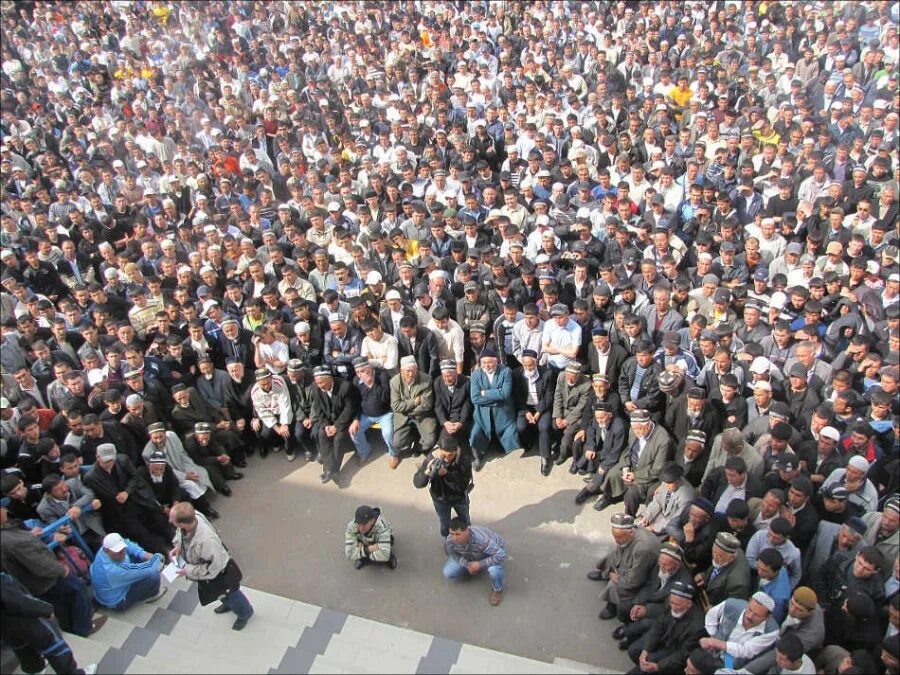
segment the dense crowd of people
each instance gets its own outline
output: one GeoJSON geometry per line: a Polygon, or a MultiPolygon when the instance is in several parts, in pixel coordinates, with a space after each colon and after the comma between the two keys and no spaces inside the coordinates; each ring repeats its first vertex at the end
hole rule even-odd
{"type": "MultiPolygon", "coordinates": [[[[898,2],[555,2],[250,3],[3,2],[0,82],[0,324],[3,568],[35,596],[53,604],[64,630],[93,631],[88,593],[64,564],[37,564],[40,529],[65,514],[94,551],[114,532],[110,569],[126,555],[151,568],[171,553],[177,505],[195,506],[184,522],[211,532],[218,496],[230,496],[253,455],[322,464],[322,483],[339,482],[348,451],[363,465],[383,442],[388,470],[420,455],[414,485],[429,488],[450,552],[499,535],[467,524],[472,479],[493,453],[538,452],[542,477],[559,467],[597,511],[621,504],[611,523],[615,548],[588,576],[605,582],[601,620],[618,619],[613,635],[641,672],[898,672],[898,486],[900,295],[898,240],[898,2]]],[[[368,506],[347,527],[347,557],[396,565],[380,510],[368,506]]],[[[480,566],[453,552],[444,575],[457,577],[480,566]]],[[[491,562],[492,604],[499,603],[504,568],[491,562]]],[[[250,606],[234,600],[232,609],[245,624],[250,606]]]]}

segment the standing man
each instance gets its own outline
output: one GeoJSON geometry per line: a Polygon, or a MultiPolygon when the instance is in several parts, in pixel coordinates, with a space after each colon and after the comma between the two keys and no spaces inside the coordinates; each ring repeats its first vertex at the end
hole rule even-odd
{"type": "Polygon", "coordinates": [[[469,493],[474,486],[470,461],[460,453],[457,439],[452,435],[445,432],[441,434],[436,453],[421,463],[413,479],[414,486],[419,489],[428,485],[434,507],[440,522],[441,535],[444,539],[450,534],[451,511],[455,511],[457,517],[469,521],[469,493]]]}
{"type": "Polygon", "coordinates": [[[242,630],[254,613],[249,601],[240,589],[242,572],[228,551],[217,532],[205,517],[196,511],[192,505],[186,502],[180,502],[170,511],[170,521],[177,528],[173,548],[169,553],[170,560],[177,561],[179,557],[185,561],[178,571],[178,575],[197,582],[200,605],[205,606],[220,598],[222,603],[213,610],[218,614],[233,612],[238,616],[232,627],[236,631],[242,630]]]}
{"type": "Polygon", "coordinates": [[[343,380],[336,382],[328,366],[319,366],[313,372],[315,387],[312,392],[312,410],[313,432],[324,469],[320,477],[323,484],[336,479],[340,469],[344,451],[351,442],[350,433],[350,425],[359,413],[359,403],[356,391],[349,381],[343,380]]]}
{"type": "Polygon", "coordinates": [[[445,543],[445,549],[448,555],[448,559],[443,568],[444,578],[456,579],[471,575],[475,576],[486,569],[490,577],[492,589],[488,600],[492,606],[498,606],[502,600],[505,578],[504,560],[508,557],[505,543],[497,532],[482,526],[471,526],[466,520],[458,516],[449,521],[449,534],[445,543]]]}
{"type": "Polygon", "coordinates": [[[358,570],[368,563],[380,563],[387,564],[391,569],[395,569],[397,565],[397,559],[392,550],[394,541],[391,525],[383,518],[380,508],[362,505],[356,509],[354,518],[347,526],[345,533],[345,556],[354,563],[354,567],[358,570]]]}
{"type": "Polygon", "coordinates": [[[470,393],[474,408],[474,422],[470,437],[470,444],[474,454],[473,467],[478,472],[483,467],[485,455],[492,437],[496,434],[506,454],[521,447],[516,429],[516,413],[512,396],[512,378],[510,369],[500,365],[496,352],[491,348],[487,348],[481,353],[480,368],[473,372],[470,381],[470,393]]]}
{"type": "Polygon", "coordinates": [[[396,469],[400,462],[399,453],[408,448],[416,455],[431,451],[437,439],[438,427],[433,411],[434,394],[430,377],[424,372],[420,373],[414,356],[404,356],[400,362],[400,373],[390,379],[390,399],[394,425],[393,444],[395,451],[389,461],[389,468],[396,469]],[[418,450],[414,449],[415,442],[414,431],[418,434],[418,450]]]}

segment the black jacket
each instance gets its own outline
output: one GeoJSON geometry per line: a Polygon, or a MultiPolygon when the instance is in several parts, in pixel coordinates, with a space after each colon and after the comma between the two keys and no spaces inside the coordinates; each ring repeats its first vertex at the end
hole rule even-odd
{"type": "Polygon", "coordinates": [[[379,417],[391,411],[390,400],[390,378],[385,370],[381,368],[373,368],[373,382],[371,388],[362,383],[358,377],[354,378],[353,383],[359,393],[361,413],[371,417],[379,417]]]}
{"type": "Polygon", "coordinates": [[[410,339],[400,332],[396,337],[398,342],[399,357],[411,355],[416,359],[419,371],[429,374],[433,378],[439,375],[439,363],[440,359],[437,342],[432,332],[426,328],[419,326],[417,332],[415,349],[412,345],[410,339]]]}
{"type": "Polygon", "coordinates": [[[349,382],[335,378],[331,396],[329,396],[317,386],[312,391],[312,412],[314,421],[318,425],[334,425],[343,430],[348,429],[353,419],[357,417],[359,409],[359,393],[349,382]]]}
{"type": "Polygon", "coordinates": [[[652,657],[653,661],[659,666],[659,672],[668,673],[683,672],[689,654],[698,645],[700,637],[705,636],[704,625],[705,614],[696,603],[683,617],[675,619],[668,611],[656,618],[644,638],[644,647],[652,657]]]}
{"type": "MultiPolygon", "coordinates": [[[[702,484],[699,492],[706,498],[708,498],[715,506],[729,485],[725,473],[725,469],[724,466],[713,469],[702,484]]],[[[745,493],[745,501],[754,498],[761,498],[765,491],[761,481],[749,473],[746,474],[745,493]]]]}
{"type": "Polygon", "coordinates": [[[442,377],[437,377],[434,382],[434,411],[439,423],[443,425],[446,421],[461,422],[466,426],[470,423],[472,416],[472,404],[470,396],[469,378],[459,375],[452,395],[442,377]]]}
{"type": "Polygon", "coordinates": [[[432,460],[431,456],[427,458],[419,467],[413,479],[414,486],[419,489],[429,485],[429,490],[433,500],[453,504],[465,501],[468,493],[474,487],[471,463],[463,453],[457,453],[456,459],[448,465],[444,465],[448,473],[444,476],[435,475],[430,477],[426,472],[432,460]]]}
{"type": "MultiPolygon", "coordinates": [[[[535,410],[542,414],[552,414],[555,390],[556,379],[549,369],[538,368],[538,379],[536,385],[536,391],[538,400],[535,410]]],[[[512,371],[513,398],[516,411],[522,411],[526,409],[529,389],[528,382],[523,369],[518,367],[512,371]]]]}
{"type": "Polygon", "coordinates": [[[594,451],[599,455],[596,459],[599,468],[604,469],[608,473],[618,462],[626,446],[629,430],[622,419],[618,416],[613,418],[610,427],[605,436],[605,440],[601,440],[600,428],[596,420],[592,420],[587,428],[584,446],[585,451],[594,451]]]}
{"type": "MultiPolygon", "coordinates": [[[[647,368],[638,390],[638,395],[634,400],[638,407],[648,410],[654,420],[658,422],[663,418],[664,396],[659,388],[658,377],[663,368],[654,360],[647,368]]],[[[623,404],[632,400],[630,393],[631,388],[634,381],[638,362],[633,356],[623,363],[618,382],[618,390],[623,404]]]]}

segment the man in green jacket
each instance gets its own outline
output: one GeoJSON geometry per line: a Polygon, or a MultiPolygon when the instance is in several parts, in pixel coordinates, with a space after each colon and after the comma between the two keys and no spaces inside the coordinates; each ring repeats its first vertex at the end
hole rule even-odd
{"type": "Polygon", "coordinates": [[[348,559],[353,561],[356,569],[360,569],[368,562],[386,563],[392,570],[397,567],[397,559],[392,550],[394,541],[390,524],[381,516],[381,509],[361,504],[356,510],[354,519],[347,526],[345,534],[345,554],[348,559]]]}

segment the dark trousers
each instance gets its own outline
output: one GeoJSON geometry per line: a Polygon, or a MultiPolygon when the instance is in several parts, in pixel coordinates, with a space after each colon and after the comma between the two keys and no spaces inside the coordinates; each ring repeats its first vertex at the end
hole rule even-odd
{"type": "Polygon", "coordinates": [[[38,673],[45,669],[47,661],[56,673],[70,673],[83,674],[84,670],[79,668],[71,650],[56,626],[51,620],[44,618],[16,617],[14,621],[4,621],[3,640],[14,652],[24,673],[38,673]]]}
{"type": "Polygon", "coordinates": [[[334,474],[339,472],[343,458],[344,450],[352,443],[347,427],[337,427],[337,431],[333,437],[328,437],[325,431],[325,424],[320,424],[315,430],[316,443],[325,471],[334,474]]]}
{"type": "Polygon", "coordinates": [[[159,591],[161,580],[161,575],[156,575],[152,577],[146,577],[132,584],[128,590],[125,598],[112,608],[116,610],[124,610],[133,605],[156,595],[159,591]]]}
{"type": "Polygon", "coordinates": [[[518,412],[516,423],[516,429],[523,446],[529,446],[533,441],[533,435],[537,435],[539,452],[542,459],[549,459],[551,452],[551,431],[552,415],[548,412],[542,413],[536,425],[528,422],[525,417],[526,412],[535,413],[534,407],[529,406],[524,410],[518,412]]]}
{"type": "Polygon", "coordinates": [[[572,455],[572,449],[575,435],[581,428],[580,424],[569,424],[562,432],[556,431],[562,435],[559,444],[559,456],[564,458],[572,455]]]}
{"type": "Polygon", "coordinates": [[[290,441],[293,431],[289,423],[289,434],[287,438],[283,438],[276,432],[274,427],[268,427],[262,426],[259,433],[259,440],[263,447],[267,450],[277,447],[281,448],[288,452],[290,451],[290,441]]]}
{"type": "Polygon", "coordinates": [[[467,495],[464,500],[457,502],[449,502],[433,499],[434,507],[439,519],[442,537],[446,538],[449,534],[449,528],[451,517],[451,510],[455,511],[456,515],[462,518],[468,522],[470,521],[469,510],[469,499],[467,495]]]}
{"type": "Polygon", "coordinates": [[[217,492],[221,492],[223,487],[227,487],[226,477],[226,473],[233,476],[234,470],[230,463],[226,465],[220,464],[216,457],[202,457],[200,463],[207,471],[213,486],[217,492]]]}
{"type": "Polygon", "coordinates": [[[239,431],[216,429],[212,433],[211,438],[214,443],[223,447],[231,459],[235,461],[241,462],[246,460],[245,444],[239,431]]]}
{"type": "Polygon", "coordinates": [[[60,579],[47,591],[40,598],[53,605],[55,614],[62,629],[80,636],[85,637],[89,634],[92,626],[92,620],[93,610],[89,593],[84,583],[75,575],[71,573],[60,579]]]}
{"type": "MultiPolygon", "coordinates": [[[[137,542],[148,552],[161,554],[166,557],[171,547],[172,537],[174,533],[166,515],[161,511],[154,511],[142,509],[136,512],[126,512],[123,517],[121,534],[137,542]]],[[[107,532],[116,530],[107,527],[107,532]]]]}

